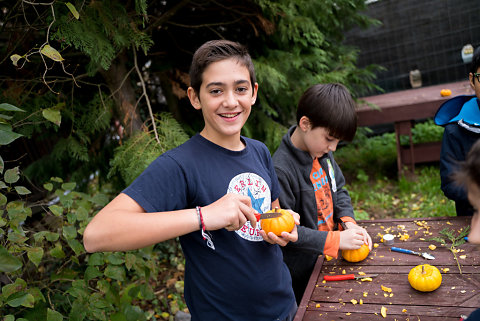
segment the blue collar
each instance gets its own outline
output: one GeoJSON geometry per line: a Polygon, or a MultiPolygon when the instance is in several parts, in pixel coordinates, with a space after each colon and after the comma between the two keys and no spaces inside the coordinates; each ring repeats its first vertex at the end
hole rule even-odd
{"type": "Polygon", "coordinates": [[[444,126],[450,123],[457,122],[461,121],[466,124],[476,126],[480,126],[480,102],[475,95],[461,95],[453,98],[443,103],[439,108],[434,118],[434,120],[437,125],[444,126]]]}

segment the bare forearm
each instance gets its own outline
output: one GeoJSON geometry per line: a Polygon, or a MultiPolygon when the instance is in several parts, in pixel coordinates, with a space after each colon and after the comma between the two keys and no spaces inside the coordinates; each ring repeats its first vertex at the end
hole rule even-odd
{"type": "Polygon", "coordinates": [[[199,224],[195,209],[187,209],[173,212],[147,213],[141,212],[134,207],[126,206],[122,208],[122,203],[114,201],[99,212],[92,220],[84,231],[84,244],[85,248],[88,252],[109,251],[122,251],[138,249],[186,234],[199,229],[199,224]]]}

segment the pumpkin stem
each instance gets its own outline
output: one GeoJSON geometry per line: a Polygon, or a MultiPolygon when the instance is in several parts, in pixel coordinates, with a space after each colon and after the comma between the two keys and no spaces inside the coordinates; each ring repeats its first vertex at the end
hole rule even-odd
{"type": "Polygon", "coordinates": [[[425,268],[423,264],[422,267],[422,274],[423,274],[427,273],[425,272],[425,268]]]}

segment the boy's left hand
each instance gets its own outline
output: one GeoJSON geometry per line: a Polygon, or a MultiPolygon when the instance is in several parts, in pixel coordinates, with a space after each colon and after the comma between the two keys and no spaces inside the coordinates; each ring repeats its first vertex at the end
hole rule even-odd
{"type": "Polygon", "coordinates": [[[301,224],[300,223],[300,218],[299,214],[291,210],[287,210],[294,216],[295,225],[293,229],[290,233],[286,232],[282,232],[280,237],[276,235],[272,232],[269,232],[268,235],[262,230],[260,230],[260,235],[263,237],[264,241],[265,241],[271,244],[277,244],[281,246],[285,246],[290,242],[296,242],[298,239],[297,225],[301,224]]]}
{"type": "Polygon", "coordinates": [[[371,237],[366,230],[362,227],[352,222],[345,222],[346,227],[349,228],[354,228],[359,229],[361,230],[364,237],[364,243],[368,245],[366,246],[369,246],[369,249],[372,250],[372,241],[371,237]]]}

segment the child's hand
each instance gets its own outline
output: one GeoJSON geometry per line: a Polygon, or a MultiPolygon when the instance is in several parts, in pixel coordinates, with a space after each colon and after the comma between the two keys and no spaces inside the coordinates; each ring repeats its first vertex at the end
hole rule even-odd
{"type": "Polygon", "coordinates": [[[350,228],[340,232],[340,238],[339,249],[342,250],[353,250],[358,249],[365,243],[364,240],[364,236],[362,232],[359,228],[350,228]]]}
{"type": "Polygon", "coordinates": [[[238,194],[229,193],[213,203],[201,208],[204,224],[206,230],[217,230],[223,228],[225,228],[230,231],[238,230],[249,220],[254,229],[256,225],[255,211],[252,207],[250,197],[238,194]]]}
{"type": "Polygon", "coordinates": [[[368,245],[370,250],[372,250],[372,240],[370,236],[366,230],[362,227],[352,222],[346,222],[345,224],[348,229],[353,228],[359,229],[362,233],[364,237],[364,243],[368,245]]]}
{"type": "Polygon", "coordinates": [[[260,234],[266,242],[273,244],[277,244],[281,246],[285,246],[290,242],[296,242],[298,239],[298,234],[297,227],[300,223],[300,215],[292,210],[287,210],[293,215],[295,223],[294,229],[289,233],[287,232],[282,232],[280,237],[276,235],[272,232],[269,232],[267,235],[264,230],[260,230],[260,234]]]}

